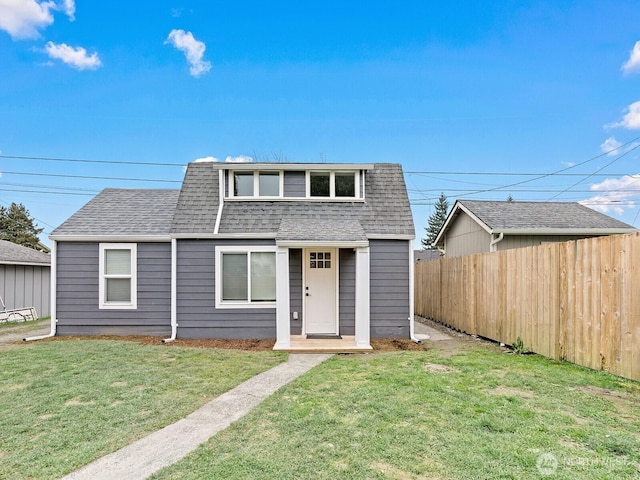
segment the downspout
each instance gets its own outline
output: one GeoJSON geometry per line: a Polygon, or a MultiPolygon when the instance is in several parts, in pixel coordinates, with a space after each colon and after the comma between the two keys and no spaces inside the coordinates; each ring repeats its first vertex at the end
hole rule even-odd
{"type": "Polygon", "coordinates": [[[56,324],[57,326],[56,309],[57,306],[56,301],[57,279],[57,242],[52,239],[51,252],[50,288],[50,319],[51,325],[49,334],[38,336],[23,338],[23,341],[33,341],[53,337],[56,335],[56,324]]]}
{"type": "Polygon", "coordinates": [[[490,243],[490,252],[494,252],[498,250],[497,249],[496,245],[503,240],[504,236],[504,232],[500,232],[497,238],[493,238],[493,233],[492,235],[492,239],[490,243]]]}
{"type": "Polygon", "coordinates": [[[219,171],[219,206],[213,233],[216,235],[218,234],[221,220],[224,203],[224,192],[225,188],[224,181],[224,172],[221,168],[219,171]]]}
{"type": "Polygon", "coordinates": [[[415,271],[414,258],[413,241],[409,240],[408,245],[409,243],[409,313],[410,335],[410,339],[417,344],[421,344],[423,342],[415,337],[414,310],[414,281],[415,271]]]}
{"type": "Polygon", "coordinates": [[[178,326],[177,321],[177,239],[172,237],[171,242],[171,292],[170,311],[171,333],[170,337],[162,340],[163,343],[168,343],[173,341],[176,339],[178,326]]]}

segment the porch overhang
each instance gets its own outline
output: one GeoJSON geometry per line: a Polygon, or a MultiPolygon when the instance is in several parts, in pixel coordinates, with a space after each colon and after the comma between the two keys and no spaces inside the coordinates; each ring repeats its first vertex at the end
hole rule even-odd
{"type": "Polygon", "coordinates": [[[277,246],[296,247],[313,247],[317,246],[336,247],[365,247],[369,245],[368,238],[358,219],[340,218],[295,218],[287,217],[282,219],[276,238],[277,246]]]}
{"type": "Polygon", "coordinates": [[[315,351],[350,352],[371,350],[370,341],[370,255],[369,241],[359,221],[352,219],[329,219],[285,218],[281,222],[276,241],[277,248],[276,259],[276,295],[277,299],[276,314],[276,343],[273,350],[288,351],[315,351]],[[332,339],[311,339],[291,334],[290,328],[291,322],[289,272],[289,252],[291,248],[349,248],[355,251],[355,316],[354,320],[355,335],[338,340],[332,339]]]}

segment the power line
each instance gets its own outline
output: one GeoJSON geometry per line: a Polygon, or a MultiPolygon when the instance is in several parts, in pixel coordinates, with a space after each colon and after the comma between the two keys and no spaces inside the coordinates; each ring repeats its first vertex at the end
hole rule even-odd
{"type": "Polygon", "coordinates": [[[80,175],[62,174],[40,173],[22,172],[6,171],[2,171],[3,175],[37,176],[65,178],[91,179],[100,180],[127,181],[169,183],[182,183],[181,180],[151,179],[139,178],[115,177],[80,175]]]}
{"type": "Polygon", "coordinates": [[[57,162],[72,162],[83,163],[106,164],[134,165],[149,166],[162,166],[185,167],[184,163],[149,162],[122,161],[104,160],[82,159],[68,158],[46,157],[24,156],[4,155],[0,155],[0,158],[26,160],[46,161],[57,162]]]}

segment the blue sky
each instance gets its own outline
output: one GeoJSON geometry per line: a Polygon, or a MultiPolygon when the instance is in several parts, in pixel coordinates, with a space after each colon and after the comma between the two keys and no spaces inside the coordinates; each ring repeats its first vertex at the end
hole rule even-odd
{"type": "Polygon", "coordinates": [[[48,234],[104,187],[179,187],[185,163],[205,157],[303,162],[401,162],[413,207],[418,240],[441,191],[453,202],[455,198],[580,201],[640,228],[640,135],[640,7],[636,1],[425,1],[221,2],[211,1],[99,2],[83,0],[0,0],[0,205],[22,201],[48,234]]]}

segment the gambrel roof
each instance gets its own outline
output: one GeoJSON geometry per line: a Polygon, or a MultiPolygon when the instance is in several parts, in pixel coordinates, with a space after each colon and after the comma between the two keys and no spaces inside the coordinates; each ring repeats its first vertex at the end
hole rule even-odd
{"type": "Polygon", "coordinates": [[[594,235],[624,233],[635,231],[634,227],[580,204],[576,202],[540,202],[457,200],[447,218],[434,243],[436,245],[443,245],[445,233],[460,213],[466,213],[484,229],[491,234],[502,233],[506,235],[594,235]]]}
{"type": "MultiPolygon", "coordinates": [[[[64,237],[102,236],[107,237],[146,236],[200,238],[216,236],[225,237],[251,237],[274,238],[279,242],[312,241],[343,241],[366,242],[368,238],[413,238],[415,234],[412,215],[401,166],[397,164],[381,163],[363,165],[365,198],[351,201],[325,199],[312,201],[283,198],[277,200],[241,199],[227,201],[220,195],[221,171],[240,167],[226,163],[194,162],[188,165],[181,190],[154,189],[105,189],[53,232],[51,238],[64,237]]],[[[323,169],[346,168],[340,164],[286,164],[287,169],[304,171],[314,167],[323,169]]],[[[256,170],[285,168],[280,164],[250,163],[242,166],[256,170]]]]}
{"type": "MultiPolygon", "coordinates": [[[[259,200],[225,201],[220,209],[218,170],[234,168],[228,164],[206,162],[189,164],[174,219],[172,233],[179,235],[208,235],[213,232],[219,215],[218,234],[222,236],[257,235],[285,238],[291,240],[305,234],[304,225],[311,221],[322,222],[325,240],[342,238],[351,229],[361,238],[363,233],[367,236],[414,236],[413,220],[401,167],[397,164],[376,163],[365,173],[365,201],[352,202],[288,200],[269,201],[259,200]],[[291,230],[298,220],[299,224],[296,232],[291,230]],[[281,230],[282,219],[287,219],[283,225],[281,230]]],[[[250,163],[257,170],[267,167],[278,168],[278,164],[250,163]]],[[[313,164],[299,164],[299,170],[307,170],[313,164]]],[[[317,166],[330,169],[332,165],[318,164],[317,166]]]]}

